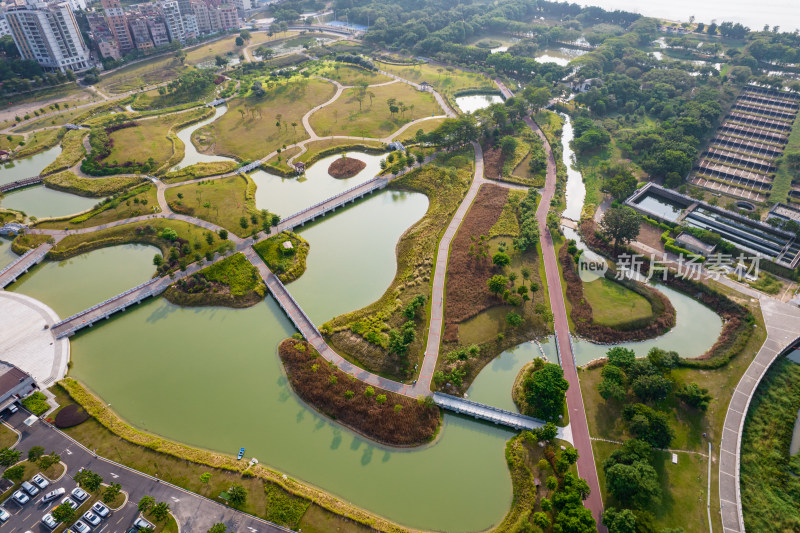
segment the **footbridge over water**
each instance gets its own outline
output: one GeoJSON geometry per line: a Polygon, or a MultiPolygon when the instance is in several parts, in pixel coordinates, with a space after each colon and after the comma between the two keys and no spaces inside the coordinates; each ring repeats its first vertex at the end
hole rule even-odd
{"type": "Polygon", "coordinates": [[[36,248],[27,252],[21,256],[15,261],[0,271],[0,288],[4,288],[14,282],[31,268],[42,261],[46,255],[52,248],[53,244],[45,243],[36,248]]]}
{"type": "Polygon", "coordinates": [[[35,176],[0,185],[0,193],[10,192],[10,191],[39,184],[43,182],[43,176],[35,176]]]}
{"type": "MultiPolygon", "coordinates": [[[[479,403],[443,393],[436,392],[432,395],[434,402],[441,408],[478,419],[509,427],[518,430],[531,430],[543,427],[547,423],[535,418],[479,403]]],[[[571,435],[566,428],[558,428],[557,438],[571,441],[571,435]]]]}

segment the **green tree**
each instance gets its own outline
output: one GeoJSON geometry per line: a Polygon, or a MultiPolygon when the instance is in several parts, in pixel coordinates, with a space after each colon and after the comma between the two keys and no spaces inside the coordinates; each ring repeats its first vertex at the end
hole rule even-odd
{"type": "Polygon", "coordinates": [[[365,390],[364,395],[366,398],[370,398],[375,395],[375,391],[373,387],[371,386],[367,386],[365,390]]]}
{"type": "Polygon", "coordinates": [[[517,327],[521,325],[524,321],[521,315],[514,312],[510,312],[506,314],[505,320],[508,325],[512,327],[517,327]]]}
{"type": "Polygon", "coordinates": [[[19,461],[20,455],[21,455],[19,451],[10,449],[7,447],[3,447],[5,448],[0,449],[0,466],[9,466],[19,461]]]}
{"type": "Polygon", "coordinates": [[[643,461],[636,461],[629,465],[620,462],[605,470],[607,490],[621,503],[627,505],[646,506],[660,502],[660,488],[656,471],[651,465],[643,461]]]}
{"type": "Polygon", "coordinates": [[[632,382],[631,387],[635,395],[643,401],[653,402],[660,401],[666,398],[672,390],[673,382],[661,375],[656,374],[652,375],[644,375],[637,378],[632,382]]]}
{"type": "Polygon", "coordinates": [[[100,475],[88,469],[84,468],[76,473],[73,478],[80,486],[90,492],[95,492],[101,486],[103,479],[100,475]]]}
{"type": "Polygon", "coordinates": [[[51,512],[52,518],[58,522],[65,523],[72,521],[75,517],[76,513],[74,509],[70,505],[66,504],[61,504],[53,509],[51,512]]]}
{"type": "Polygon", "coordinates": [[[121,485],[118,483],[114,483],[112,482],[109,486],[105,488],[102,498],[104,503],[109,504],[115,501],[121,492],[121,485]]]}
{"type": "Polygon", "coordinates": [[[683,402],[692,407],[702,411],[706,411],[711,400],[713,399],[706,388],[702,388],[696,383],[690,383],[692,384],[685,385],[676,392],[676,396],[683,402]]]}
{"type": "Polygon", "coordinates": [[[552,363],[545,363],[541,369],[532,373],[524,382],[526,401],[532,408],[533,415],[546,420],[552,420],[562,413],[565,399],[565,393],[570,385],[563,376],[563,370],[559,365],[552,363]]]}
{"type": "Polygon", "coordinates": [[[46,470],[55,464],[61,461],[61,456],[54,452],[49,453],[51,454],[41,456],[39,460],[39,465],[42,470],[46,470]]]}
{"type": "Polygon", "coordinates": [[[609,533],[636,533],[636,515],[629,509],[618,510],[612,507],[605,510],[602,517],[603,524],[607,526],[609,533]]]}
{"type": "Polygon", "coordinates": [[[611,207],[604,214],[600,223],[600,231],[613,240],[615,251],[617,250],[619,245],[624,245],[633,240],[639,235],[640,225],[640,216],[631,208],[626,206],[617,208],[611,207]]]}
{"type": "Polygon", "coordinates": [[[24,465],[20,464],[15,466],[8,467],[4,472],[2,477],[9,480],[13,482],[17,482],[21,481],[25,474],[25,469],[24,465]]]}
{"type": "Polygon", "coordinates": [[[169,515],[170,509],[170,505],[167,503],[162,501],[157,503],[153,505],[150,511],[150,515],[158,522],[165,522],[169,515]]]}
{"type": "Polygon", "coordinates": [[[156,267],[160,267],[164,262],[163,256],[160,254],[155,254],[153,258],[153,263],[156,267]]]}
{"type": "Polygon", "coordinates": [[[224,523],[216,523],[212,525],[212,526],[208,531],[207,533],[228,533],[227,527],[226,527],[224,523]]]}
{"type": "Polygon", "coordinates": [[[228,236],[228,231],[224,229],[220,229],[218,232],[219,237],[223,240],[227,240],[228,236]]]}
{"type": "Polygon", "coordinates": [[[634,363],[636,359],[635,352],[632,350],[617,346],[608,350],[606,355],[609,365],[613,365],[626,370],[634,363]]]}
{"type": "Polygon", "coordinates": [[[141,513],[145,513],[149,511],[155,504],[155,499],[147,494],[141,498],[138,504],[138,511],[141,513]]]}
{"type": "Polygon", "coordinates": [[[376,402],[381,405],[386,403],[387,399],[386,395],[381,394],[376,396],[376,402]]]}
{"type": "Polygon", "coordinates": [[[247,499],[247,491],[242,485],[234,483],[228,491],[230,503],[236,507],[243,506],[247,499]]]}
{"type": "Polygon", "coordinates": [[[237,36],[235,39],[235,45],[238,47],[242,47],[244,44],[244,39],[241,39],[243,38],[237,36]]]}
{"type": "Polygon", "coordinates": [[[492,293],[497,295],[502,293],[507,289],[508,281],[506,277],[502,275],[495,275],[487,281],[488,288],[492,293]]]}
{"type": "Polygon", "coordinates": [[[517,148],[518,144],[517,140],[511,136],[504,136],[500,142],[501,152],[505,158],[509,158],[513,156],[517,148]]]}
{"type": "Polygon", "coordinates": [[[200,480],[202,484],[208,485],[210,481],[212,476],[210,472],[205,472],[200,475],[200,480]]]}
{"type": "Polygon", "coordinates": [[[248,227],[248,221],[246,217],[242,216],[239,220],[239,223],[242,228],[245,229],[248,227]]]}
{"type": "Polygon", "coordinates": [[[503,252],[496,252],[492,258],[493,264],[500,267],[504,267],[509,265],[511,261],[509,256],[503,252]]]}
{"type": "Polygon", "coordinates": [[[33,446],[28,452],[28,461],[36,463],[43,454],[44,454],[45,450],[42,446],[33,446]]]}

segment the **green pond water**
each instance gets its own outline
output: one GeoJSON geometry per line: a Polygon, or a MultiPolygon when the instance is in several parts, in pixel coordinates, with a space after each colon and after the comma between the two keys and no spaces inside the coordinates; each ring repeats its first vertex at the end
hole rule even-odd
{"type": "Polygon", "coordinates": [[[40,185],[17,190],[7,193],[0,204],[4,208],[17,210],[38,218],[53,217],[59,217],[81,212],[90,209],[103,199],[99,198],[87,198],[68,193],[57,191],[40,185]]]}
{"type": "Polygon", "coordinates": [[[61,151],[60,145],[30,157],[15,161],[0,163],[0,185],[13,182],[18,180],[36,176],[47,166],[52,163],[61,151]]]}
{"type": "Polygon", "coordinates": [[[11,240],[4,238],[0,238],[0,271],[9,264],[13,262],[18,257],[11,249],[11,240]]]}

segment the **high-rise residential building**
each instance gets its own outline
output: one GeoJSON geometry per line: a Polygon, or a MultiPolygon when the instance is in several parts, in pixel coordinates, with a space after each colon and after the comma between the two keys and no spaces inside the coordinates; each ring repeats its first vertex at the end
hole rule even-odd
{"type": "Polygon", "coordinates": [[[87,0],[67,0],[74,11],[83,10],[85,10],[87,6],[86,1],[87,0]]]}
{"type": "Polygon", "coordinates": [[[251,9],[252,5],[250,0],[235,0],[235,4],[238,11],[239,16],[243,21],[246,17],[247,11],[251,9]]]}
{"type": "Polygon", "coordinates": [[[169,35],[169,31],[165,22],[160,16],[156,18],[148,18],[147,23],[154,46],[157,47],[168,44],[170,42],[169,35]]]}
{"type": "Polygon", "coordinates": [[[0,37],[11,34],[10,29],[7,22],[5,18],[0,13],[0,37]]]}
{"type": "Polygon", "coordinates": [[[219,23],[217,14],[212,15],[216,10],[214,7],[210,8],[203,0],[192,0],[191,4],[193,13],[197,22],[197,28],[200,33],[210,33],[218,31],[219,23]]]}
{"type": "Polygon", "coordinates": [[[184,31],[184,35],[186,39],[195,38],[199,35],[198,25],[196,17],[193,13],[188,15],[182,15],[182,19],[184,31]]]}
{"type": "Polygon", "coordinates": [[[240,23],[238,13],[236,6],[229,4],[223,4],[218,7],[217,11],[219,15],[219,30],[239,29],[240,23]]]}
{"type": "Polygon", "coordinates": [[[160,0],[159,5],[160,11],[169,33],[170,41],[176,41],[185,42],[185,33],[182,19],[178,3],[176,0],[160,0]]]}
{"type": "Polygon", "coordinates": [[[16,2],[6,6],[5,18],[9,26],[10,32],[22,58],[33,60],[47,70],[73,71],[79,72],[93,67],[90,57],[90,53],[81,35],[70,4],[66,1],[16,0],[16,2]]]}
{"type": "Polygon", "coordinates": [[[143,17],[129,16],[128,19],[132,37],[137,50],[145,50],[152,49],[154,46],[148,27],[148,21],[143,17]]]}
{"type": "Polygon", "coordinates": [[[108,25],[116,41],[122,55],[126,54],[134,49],[134,43],[128,28],[127,18],[120,4],[119,0],[101,0],[108,25]]]}

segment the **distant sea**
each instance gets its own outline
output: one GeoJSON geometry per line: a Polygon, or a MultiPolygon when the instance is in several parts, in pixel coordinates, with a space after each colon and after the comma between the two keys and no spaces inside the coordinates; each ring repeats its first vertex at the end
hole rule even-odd
{"type": "Polygon", "coordinates": [[[708,24],[713,21],[720,23],[724,21],[738,22],[755,30],[761,30],[766,23],[772,26],[778,25],[782,31],[793,31],[800,28],[800,0],[762,0],[755,2],[744,0],[671,0],[667,2],[660,0],[575,0],[577,4],[598,6],[608,10],[624,10],[644,15],[683,22],[694,16],[696,21],[708,24]]]}

